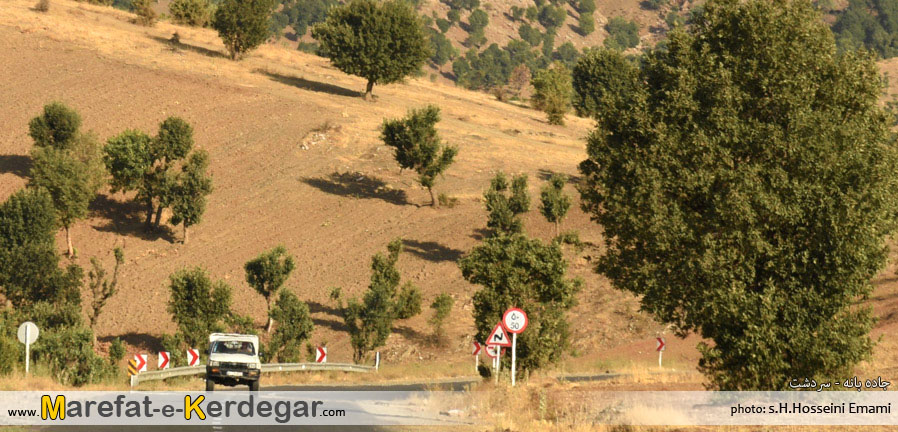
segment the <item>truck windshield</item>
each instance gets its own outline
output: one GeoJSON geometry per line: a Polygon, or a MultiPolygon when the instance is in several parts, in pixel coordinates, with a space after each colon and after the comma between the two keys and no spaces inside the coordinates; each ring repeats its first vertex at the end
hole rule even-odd
{"type": "Polygon", "coordinates": [[[250,342],[230,341],[217,341],[213,344],[212,353],[227,354],[236,354],[255,355],[254,345],[250,342]]]}

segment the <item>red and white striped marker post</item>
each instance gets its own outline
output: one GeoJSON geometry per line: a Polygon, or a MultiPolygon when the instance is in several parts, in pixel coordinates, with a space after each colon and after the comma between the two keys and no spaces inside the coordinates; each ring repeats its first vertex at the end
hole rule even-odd
{"type": "Polygon", "coordinates": [[[200,360],[199,351],[196,349],[188,349],[187,351],[187,355],[188,365],[191,366],[195,366],[199,365],[199,358],[200,360]]]}
{"type": "Polygon", "coordinates": [[[158,352],[157,365],[158,370],[164,370],[169,368],[170,353],[165,351],[158,352]]]}
{"type": "Polygon", "coordinates": [[[478,372],[479,361],[479,357],[482,346],[481,344],[475,341],[474,340],[473,345],[472,355],[475,356],[475,372],[478,372]]]}

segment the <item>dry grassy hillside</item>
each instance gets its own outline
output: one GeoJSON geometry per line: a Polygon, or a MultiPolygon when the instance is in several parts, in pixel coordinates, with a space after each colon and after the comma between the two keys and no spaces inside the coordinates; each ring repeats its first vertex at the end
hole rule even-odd
{"type": "MultiPolygon", "coordinates": [[[[226,59],[217,36],[212,30],[181,28],[163,22],[150,29],[129,24],[130,13],[63,0],[53,0],[49,14],[34,12],[32,0],[5,0],[0,9],[0,135],[0,201],[24,185],[30,164],[27,123],[47,101],[60,100],[80,110],[85,126],[104,139],[129,127],[154,132],[159,122],[169,115],[180,115],[195,125],[197,145],[210,152],[215,185],[203,223],[192,229],[189,245],[179,244],[180,230],[147,235],[129,196],[104,193],[93,203],[91,216],[72,230],[80,264],[85,267],[93,255],[112,263],[111,248],[123,244],[127,258],[120,290],[100,318],[98,332],[104,342],[119,336],[142,351],[156,351],[160,334],[175,330],[166,311],[168,275],[182,267],[199,265],[234,288],[236,310],[252,315],[261,328],[266,304],[244,281],[242,264],[262,251],[282,243],[297,257],[298,267],[286,286],[310,304],[316,326],[313,342],[328,342],[331,361],[348,361],[351,357],[343,322],[326,298],[331,286],[339,286],[350,296],[358,295],[367,287],[370,257],[395,237],[403,237],[407,246],[399,264],[403,277],[422,287],[426,306],[442,291],[455,297],[447,348],[433,347],[426,321],[431,312],[398,323],[384,350],[386,362],[412,364],[422,359],[449,366],[426,368],[451,373],[470,373],[469,345],[473,328],[471,294],[477,289],[463,280],[455,262],[480,239],[486,216],[479,196],[496,170],[528,174],[534,202],[543,180],[553,171],[576,175],[576,165],[584,156],[584,137],[592,126],[587,119],[570,118],[566,127],[548,125],[540,112],[494,100],[489,96],[423,80],[375,88],[379,102],[365,102],[358,94],[365,82],[330,68],[326,59],[268,44],[239,63],[226,59]],[[416,185],[414,175],[399,172],[389,149],[378,140],[378,128],[384,118],[402,116],[409,108],[435,103],[444,110],[439,129],[445,140],[460,147],[459,158],[436,188],[460,199],[457,207],[432,209],[427,192],[416,185]],[[173,47],[166,41],[174,31],[180,32],[182,45],[173,47]]],[[[565,224],[590,244],[581,254],[570,250],[571,273],[586,280],[572,315],[574,355],[563,366],[577,371],[614,368],[628,363],[649,366],[655,362],[653,338],[664,329],[639,312],[634,298],[611,289],[607,281],[591,272],[591,259],[601,253],[602,231],[575,207],[565,224]]],[[[896,279],[884,276],[873,300],[882,317],[876,334],[890,334],[895,325],[896,279]]],[[[670,341],[665,361],[691,370],[697,357],[694,339],[670,341]]],[[[898,365],[894,337],[886,337],[873,363],[879,370],[898,365]]],[[[534,210],[526,218],[527,232],[548,239],[553,228],[534,210]]]]}

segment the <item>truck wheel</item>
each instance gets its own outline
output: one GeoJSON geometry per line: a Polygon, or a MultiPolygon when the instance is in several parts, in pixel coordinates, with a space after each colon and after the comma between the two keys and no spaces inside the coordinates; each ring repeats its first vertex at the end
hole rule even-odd
{"type": "Polygon", "coordinates": [[[249,390],[254,392],[258,392],[260,389],[260,383],[257,379],[256,381],[251,381],[249,384],[249,390]]]}
{"type": "Polygon", "coordinates": [[[211,379],[206,379],[205,384],[205,388],[207,392],[211,392],[214,391],[214,385],[215,385],[214,381],[210,380],[211,379]]]}

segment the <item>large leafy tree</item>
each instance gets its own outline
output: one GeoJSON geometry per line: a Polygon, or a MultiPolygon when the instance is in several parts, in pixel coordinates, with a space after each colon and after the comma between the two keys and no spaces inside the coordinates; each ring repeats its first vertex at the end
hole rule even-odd
{"type": "Polygon", "coordinates": [[[160,226],[164,208],[173,207],[172,222],[176,224],[184,223],[186,243],[188,226],[198,223],[205,209],[205,196],[212,192],[211,179],[206,172],[208,167],[208,155],[201,150],[191,153],[194,143],[192,126],[180,117],[170,117],[161,122],[156,138],[138,130],[127,130],[109,139],[103,151],[106,167],[112,178],[110,182],[113,191],[136,191],[135,199],[146,208],[146,227],[160,226]],[[178,173],[176,167],[182,168],[178,173]]]}
{"type": "Polygon", "coordinates": [[[33,165],[30,174],[29,186],[46,190],[52,198],[58,222],[65,230],[68,256],[73,256],[74,252],[70,229],[74,223],[87,216],[88,206],[102,185],[105,174],[99,152],[99,145],[95,135],[80,133],[81,118],[76,111],[59,102],[54,102],[45,106],[42,114],[32,119],[29,125],[29,135],[35,140],[35,146],[32,150],[33,165]]]}
{"type": "Polygon", "coordinates": [[[395,149],[395,158],[402,169],[411,169],[418,173],[421,185],[427,188],[432,200],[431,205],[435,207],[436,203],[433,192],[433,187],[437,176],[441,175],[452,163],[458,151],[457,147],[442,144],[434,125],[440,120],[439,108],[433,105],[421,109],[410,111],[407,117],[400,119],[384,120],[381,137],[385,144],[395,149]]]}
{"type": "Polygon", "coordinates": [[[885,237],[896,228],[897,154],[887,114],[877,102],[883,85],[874,60],[865,53],[839,53],[828,28],[809,1],[710,1],[691,27],[672,31],[667,49],[648,55],[630,99],[636,103],[617,106],[588,138],[588,159],[581,163],[583,206],[604,229],[608,249],[596,268],[618,288],[640,294],[642,307],[661,321],[673,324],[680,335],[693,331],[713,343],[701,343],[700,367],[715,388],[782,390],[793,377],[832,378],[848,373],[857,362],[869,356],[873,344],[868,335],[873,321],[870,309],[857,303],[871,293],[870,280],[886,263],[885,237]]]}
{"type": "Polygon", "coordinates": [[[396,82],[417,71],[431,55],[430,43],[420,19],[405,0],[389,0],[382,2],[371,0],[353,0],[347,4],[331,9],[326,20],[312,27],[312,35],[321,45],[321,51],[330,58],[334,66],[346,73],[359,76],[367,80],[365,98],[371,98],[374,84],[387,84],[396,82]]]}
{"type": "Polygon", "coordinates": [[[254,259],[247,262],[244,267],[248,284],[266,299],[269,318],[266,327],[267,332],[271,331],[273,318],[271,310],[272,303],[295,267],[294,258],[289,254],[284,246],[277,246],[271,250],[264,252],[254,259]]]}
{"type": "Polygon", "coordinates": [[[60,268],[54,234],[56,230],[56,221],[52,198],[45,190],[28,188],[15,193],[0,205],[0,293],[18,310],[30,310],[34,304],[41,302],[80,305],[80,285],[83,272],[78,266],[73,264],[64,269],[60,268]]]}
{"type": "Polygon", "coordinates": [[[232,296],[230,287],[223,281],[213,282],[202,268],[196,267],[178,271],[170,276],[170,297],[167,308],[178,327],[180,339],[190,347],[204,347],[208,342],[209,333],[224,331],[232,315],[230,308],[232,296]]]}
{"type": "Polygon", "coordinates": [[[270,33],[270,16],[275,5],[272,0],[224,0],[218,6],[213,17],[212,26],[217,31],[230,55],[232,60],[237,60],[250,51],[256,48],[266,41],[270,33]]]}
{"type": "Polygon", "coordinates": [[[636,65],[627,58],[619,51],[610,49],[594,48],[587,51],[577,62],[572,71],[573,105],[578,115],[585,117],[596,117],[609,113],[613,113],[626,108],[622,105],[631,103],[626,97],[636,94],[636,90],[640,84],[639,79],[639,71],[636,65]]]}
{"type": "Polygon", "coordinates": [[[458,262],[464,278],[469,282],[483,287],[473,295],[476,338],[481,341],[485,340],[493,328],[501,319],[504,312],[510,307],[520,307],[527,313],[530,321],[527,331],[517,336],[517,365],[522,370],[536,369],[558,361],[568,345],[568,326],[565,313],[575,304],[575,294],[582,284],[579,280],[566,278],[567,264],[558,243],[545,244],[537,239],[531,239],[521,233],[511,233],[488,237],[458,262]]]}

